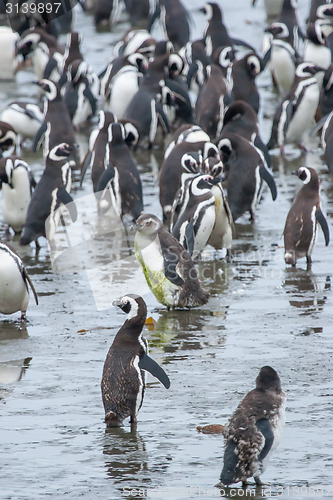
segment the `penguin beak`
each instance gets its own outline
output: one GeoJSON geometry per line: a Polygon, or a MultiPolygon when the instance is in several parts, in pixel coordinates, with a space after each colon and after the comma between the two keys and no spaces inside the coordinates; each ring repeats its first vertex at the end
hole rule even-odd
{"type": "Polygon", "coordinates": [[[296,171],[292,171],[291,174],[293,175],[297,175],[298,177],[298,170],[294,170],[296,171]]]}
{"type": "Polygon", "coordinates": [[[122,306],[121,300],[119,299],[117,299],[113,301],[112,304],[113,306],[121,308],[122,306]]]}

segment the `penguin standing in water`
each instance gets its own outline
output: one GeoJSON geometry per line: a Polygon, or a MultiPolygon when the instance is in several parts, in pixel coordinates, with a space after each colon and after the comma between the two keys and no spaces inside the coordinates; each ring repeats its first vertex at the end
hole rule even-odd
{"type": "Polygon", "coordinates": [[[0,159],[0,186],[2,182],[2,195],[1,204],[4,222],[17,233],[21,231],[25,222],[28,206],[30,202],[33,187],[35,187],[36,183],[28,164],[15,156],[0,159]]]}
{"type": "Polygon", "coordinates": [[[26,320],[26,312],[29,301],[29,291],[28,286],[29,284],[32,291],[37,305],[38,305],[38,299],[37,294],[28,274],[20,258],[13,249],[7,244],[0,241],[0,314],[11,314],[21,310],[21,320],[26,320]]]}
{"type": "Polygon", "coordinates": [[[298,193],[288,213],[284,229],[285,260],[286,264],[296,265],[296,261],[305,256],[309,266],[312,262],[311,257],[312,251],[316,240],[318,223],[324,232],[325,244],[327,247],[330,238],[328,225],[320,206],[319,183],[318,174],[313,168],[307,167],[300,167],[294,174],[298,176],[303,182],[303,187],[298,193]]]}
{"type": "Polygon", "coordinates": [[[260,198],[264,180],[270,189],[273,201],[277,198],[277,190],[274,178],[268,169],[262,153],[251,143],[237,134],[231,134],[219,141],[218,145],[225,168],[227,187],[228,200],[233,219],[235,221],[246,212],[250,211],[250,220],[255,220],[255,207],[260,198]]]}
{"type": "Polygon", "coordinates": [[[221,487],[242,481],[243,488],[247,483],[247,478],[254,477],[256,484],[262,484],[260,476],[266,468],[272,452],[280,442],[285,422],[285,411],[286,397],[281,388],[280,378],[275,370],[269,366],[263,366],[256,379],[256,387],[248,393],[240,403],[227,425],[224,433],[225,439],[224,463],[220,478],[220,483],[215,487],[221,487]]]}
{"type": "Polygon", "coordinates": [[[153,359],[148,356],[148,341],[141,335],[146,320],[147,310],[144,300],[139,295],[129,294],[112,303],[128,315],[125,322],[117,333],[107,355],[104,365],[101,384],[102,398],[105,411],[105,421],[108,427],[119,427],[128,416],[132,424],[137,423],[137,415],[142,405],[145,389],[145,372],[148,371],[168,389],[171,381],[165,372],[153,359]]]}
{"type": "Polygon", "coordinates": [[[58,217],[57,210],[62,204],[66,205],[74,222],[77,217],[76,208],[72,198],[69,193],[71,188],[71,168],[68,159],[71,153],[71,149],[69,145],[65,143],[61,143],[53,148],[47,156],[45,169],[35,189],[28,207],[27,215],[20,240],[20,245],[28,245],[31,241],[36,241],[36,247],[39,248],[38,239],[39,236],[47,237],[51,245],[52,243],[58,221],[58,217]]]}
{"type": "Polygon", "coordinates": [[[45,116],[44,121],[35,137],[34,146],[34,151],[36,151],[44,139],[44,157],[46,157],[53,148],[61,143],[66,142],[71,148],[71,157],[77,166],[79,163],[75,132],[68,109],[61,95],[58,85],[50,80],[44,79],[36,83],[42,90],[46,97],[45,108],[44,112],[45,116]]]}
{"type": "Polygon", "coordinates": [[[149,214],[143,214],[136,220],[135,251],[137,259],[143,270],[148,285],[158,301],[164,305],[169,309],[180,308],[190,308],[202,306],[208,302],[209,294],[201,288],[194,265],[190,255],[177,240],[176,238],[163,228],[163,224],[155,215],[149,214]]]}

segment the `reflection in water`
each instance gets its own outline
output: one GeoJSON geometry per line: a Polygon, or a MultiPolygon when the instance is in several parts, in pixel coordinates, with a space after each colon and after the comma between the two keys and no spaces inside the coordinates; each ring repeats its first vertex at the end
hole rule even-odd
{"type": "Polygon", "coordinates": [[[26,357],[28,358],[18,360],[14,360],[0,363],[0,384],[5,384],[3,385],[14,383],[21,380],[32,359],[31,357],[26,357]]]}
{"type": "Polygon", "coordinates": [[[322,288],[318,285],[317,276],[310,270],[305,270],[301,268],[290,267],[285,269],[285,277],[284,284],[286,292],[289,296],[289,301],[290,305],[299,309],[300,311],[300,315],[311,315],[319,312],[323,310],[323,307],[327,300],[327,294],[331,289],[331,276],[326,276],[324,287],[322,288]]]}
{"type": "Polygon", "coordinates": [[[26,323],[19,321],[10,321],[6,320],[0,322],[0,341],[5,340],[23,339],[28,337],[28,332],[26,323]]]}

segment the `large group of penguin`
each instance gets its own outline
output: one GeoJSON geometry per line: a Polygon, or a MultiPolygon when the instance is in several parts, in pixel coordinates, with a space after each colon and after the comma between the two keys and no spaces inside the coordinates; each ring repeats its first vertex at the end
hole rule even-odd
{"type": "MultiPolygon", "coordinates": [[[[270,150],[277,147],[284,156],[284,148],[289,142],[305,149],[308,135],[322,130],[321,139],[329,174],[333,174],[332,146],[333,142],[333,69],[332,60],[333,6],[332,1],[312,0],[305,32],[299,27],[295,0],[264,0],[268,22],[261,56],[244,40],[233,38],[224,23],[221,2],[201,5],[207,23],[199,40],[190,40],[191,20],[184,0],[158,0],[154,5],[148,0],[125,1],[123,5],[132,27],[114,47],[114,55],[98,76],[86,62],[80,45],[82,36],[71,28],[72,11],[46,24],[43,16],[23,16],[11,20],[14,32],[7,26],[0,27],[0,42],[3,46],[2,78],[15,78],[15,71],[29,71],[40,92],[40,102],[18,100],[7,105],[0,114],[0,170],[2,219],[8,227],[6,238],[20,232],[20,245],[35,244],[38,253],[39,237],[47,237],[51,249],[60,219],[59,206],[66,205],[74,222],[77,217],[75,202],[71,196],[72,172],[80,171],[81,185],[89,171],[98,214],[110,213],[122,220],[131,219],[135,226],[135,253],[148,284],[158,301],[169,309],[200,307],[208,303],[210,293],[202,288],[195,264],[206,245],[225,252],[225,259],[232,259],[232,244],[236,220],[248,212],[252,221],[265,183],[275,201],[277,189],[270,163],[270,150]],[[163,217],[145,213],[141,181],[135,159],[136,148],[161,147],[163,135],[168,139],[159,173],[159,196],[163,217]],[[260,100],[255,78],[264,70],[270,72],[277,97],[277,106],[268,143],[264,144],[259,134],[258,119],[260,100]],[[26,147],[37,151],[42,146],[45,168],[38,183],[24,157],[26,147]],[[81,130],[91,131],[85,158],[78,151],[76,133],[81,130]],[[157,41],[150,32],[158,18],[163,26],[166,39],[157,41]],[[65,45],[59,42],[65,31],[69,32],[65,45]]],[[[219,485],[245,483],[252,476],[258,484],[273,449],[279,442],[284,421],[285,398],[278,375],[273,368],[264,365],[257,376],[255,389],[247,394],[223,431],[225,442],[224,463],[219,485]]],[[[147,314],[146,304],[140,295],[128,294],[114,303],[127,314],[127,319],[115,337],[105,362],[101,386],[107,427],[120,426],[127,417],[134,425],[144,397],[146,370],[167,388],[171,386],[167,374],[148,354],[147,340],[142,336],[147,314]]],[[[329,228],[320,204],[319,179],[315,169],[303,165],[295,173],[303,183],[287,215],[284,231],[285,264],[295,266],[298,259],[305,258],[309,267],[318,226],[323,230],[326,246],[329,242],[329,228]]],[[[10,314],[20,311],[22,320],[26,319],[30,285],[37,303],[38,296],[20,258],[7,241],[0,241],[0,314],[10,314]]],[[[102,0],[81,0],[81,5],[98,29],[116,25],[118,2],[102,0]]]]}

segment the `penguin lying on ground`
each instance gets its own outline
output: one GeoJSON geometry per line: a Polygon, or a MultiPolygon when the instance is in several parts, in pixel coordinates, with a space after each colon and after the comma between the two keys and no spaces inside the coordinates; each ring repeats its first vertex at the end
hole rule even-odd
{"type": "Polygon", "coordinates": [[[38,299],[37,294],[28,274],[20,258],[12,248],[7,244],[0,241],[0,313],[5,314],[11,314],[21,310],[21,320],[25,320],[29,299],[28,284],[32,290],[37,306],[38,304],[38,299]]]}
{"type": "Polygon", "coordinates": [[[241,481],[244,487],[247,483],[247,479],[253,476],[257,484],[261,484],[260,476],[266,468],[271,454],[280,441],[285,421],[285,395],[281,388],[279,376],[274,369],[269,366],[263,366],[256,379],[256,387],[247,394],[241,402],[224,430],[225,442],[224,463],[220,478],[220,483],[216,487],[233,484],[241,481]]]}
{"type": "Polygon", "coordinates": [[[189,308],[201,306],[208,302],[209,294],[201,288],[193,262],[189,254],[176,239],[167,231],[163,227],[162,223],[155,215],[149,214],[143,214],[136,220],[135,251],[138,261],[141,266],[149,286],[158,301],[169,308],[189,308]]]}
{"type": "Polygon", "coordinates": [[[329,243],[329,230],[327,222],[320,206],[319,183],[318,174],[313,168],[307,167],[301,167],[294,173],[302,180],[304,185],[298,193],[288,213],[284,230],[285,260],[286,264],[296,265],[296,261],[305,256],[309,266],[311,263],[311,255],[316,240],[318,223],[321,227],[324,234],[326,247],[329,243]]]}
{"type": "Polygon", "coordinates": [[[105,421],[108,427],[115,427],[120,426],[125,418],[130,417],[130,423],[136,423],[138,412],[142,405],[145,388],[145,371],[149,372],[155,377],[168,389],[171,381],[165,372],[153,359],[148,356],[148,342],[142,335],[147,313],[146,305],[142,297],[134,294],[129,294],[112,303],[120,308],[128,315],[125,322],[117,333],[107,355],[104,365],[101,386],[102,396],[105,413],[105,421]]]}

